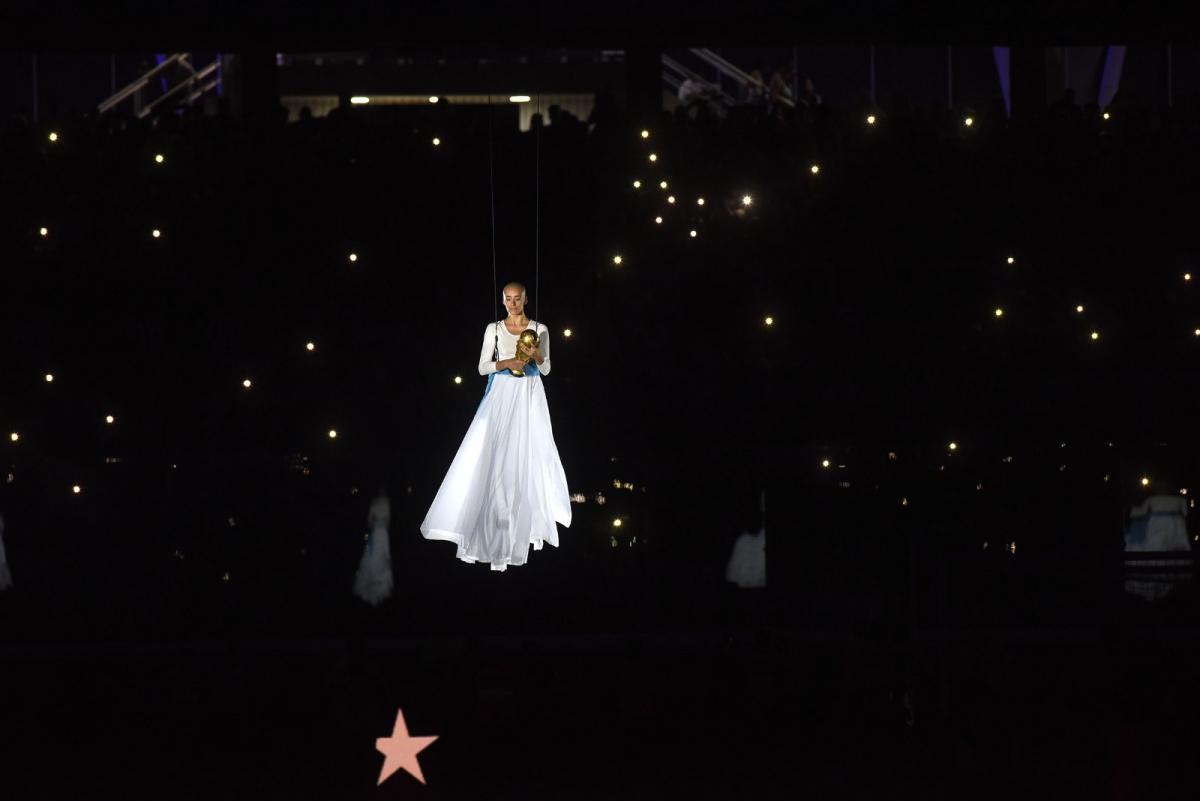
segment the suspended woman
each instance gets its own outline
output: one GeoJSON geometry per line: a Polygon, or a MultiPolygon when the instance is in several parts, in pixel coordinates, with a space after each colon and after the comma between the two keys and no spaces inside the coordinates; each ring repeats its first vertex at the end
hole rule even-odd
{"type": "Polygon", "coordinates": [[[478,369],[488,380],[483,399],[419,530],[426,539],[451,541],[457,545],[457,558],[469,563],[486,562],[497,572],[526,562],[530,546],[539,551],[545,543],[558,547],[557,522],[569,528],[572,515],[565,473],[555,444],[542,377],[549,374],[551,367],[548,327],[525,316],[526,294],[524,285],[514,282],[504,286],[502,298],[509,315],[485,328],[478,369]]]}

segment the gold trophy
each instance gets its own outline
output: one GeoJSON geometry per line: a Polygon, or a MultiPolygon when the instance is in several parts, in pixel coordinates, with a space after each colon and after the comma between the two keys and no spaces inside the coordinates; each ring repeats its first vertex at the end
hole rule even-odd
{"type": "MultiPolygon", "coordinates": [[[[520,358],[522,348],[531,348],[536,347],[539,343],[539,339],[537,333],[531,329],[526,329],[519,335],[517,343],[517,357],[520,358]]],[[[522,377],[524,376],[524,371],[520,369],[511,369],[512,375],[522,377]]],[[[528,357],[523,361],[529,362],[528,357]]]]}

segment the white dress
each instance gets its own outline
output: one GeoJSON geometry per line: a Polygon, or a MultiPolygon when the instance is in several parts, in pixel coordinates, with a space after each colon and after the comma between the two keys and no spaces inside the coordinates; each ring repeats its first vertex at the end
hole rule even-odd
{"type": "Polygon", "coordinates": [[[354,580],[354,591],[357,596],[373,606],[377,606],[391,594],[393,583],[388,527],[390,518],[390,500],[384,495],[380,495],[373,500],[369,511],[368,520],[369,531],[365,548],[354,580]]]}
{"type": "Polygon", "coordinates": [[[3,516],[0,514],[0,591],[10,588],[12,584],[11,574],[7,562],[6,553],[3,540],[4,522],[3,516]]]}
{"type": "Polygon", "coordinates": [[[488,386],[456,454],[419,530],[426,539],[451,541],[457,545],[456,557],[467,563],[486,562],[496,571],[526,563],[530,546],[539,551],[545,543],[559,546],[557,523],[569,528],[572,516],[567,480],[554,440],[543,379],[551,370],[549,337],[546,325],[530,321],[528,328],[536,327],[544,360],[540,366],[530,362],[524,369],[525,377],[513,376],[509,370],[496,371],[496,361],[515,356],[517,336],[508,331],[502,320],[485,328],[479,363],[479,373],[488,377],[488,386]]]}

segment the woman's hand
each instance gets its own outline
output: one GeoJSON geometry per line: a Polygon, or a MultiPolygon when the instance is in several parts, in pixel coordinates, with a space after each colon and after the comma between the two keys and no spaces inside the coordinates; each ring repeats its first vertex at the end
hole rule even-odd
{"type": "Polygon", "coordinates": [[[525,351],[527,358],[539,363],[542,361],[542,355],[539,348],[536,346],[529,346],[525,351]]]}

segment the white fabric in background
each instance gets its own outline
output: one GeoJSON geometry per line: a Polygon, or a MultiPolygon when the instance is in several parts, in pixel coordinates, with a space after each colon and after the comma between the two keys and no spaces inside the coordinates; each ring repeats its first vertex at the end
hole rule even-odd
{"type": "Polygon", "coordinates": [[[493,374],[491,384],[477,411],[419,530],[426,539],[453,541],[457,546],[456,557],[468,563],[485,562],[498,571],[526,563],[530,546],[539,551],[545,543],[558,547],[557,522],[568,528],[572,517],[567,481],[554,440],[546,396],[540,374],[528,373],[522,378],[503,371],[493,374]]]}
{"type": "Polygon", "coordinates": [[[761,529],[756,533],[743,532],[734,543],[726,570],[726,580],[744,588],[766,586],[765,530],[761,529]]]}
{"type": "Polygon", "coordinates": [[[357,596],[372,606],[376,606],[389,597],[393,588],[393,581],[388,528],[390,517],[390,500],[384,495],[379,495],[373,500],[369,510],[368,521],[369,532],[363,554],[354,580],[354,591],[357,596]]]}

